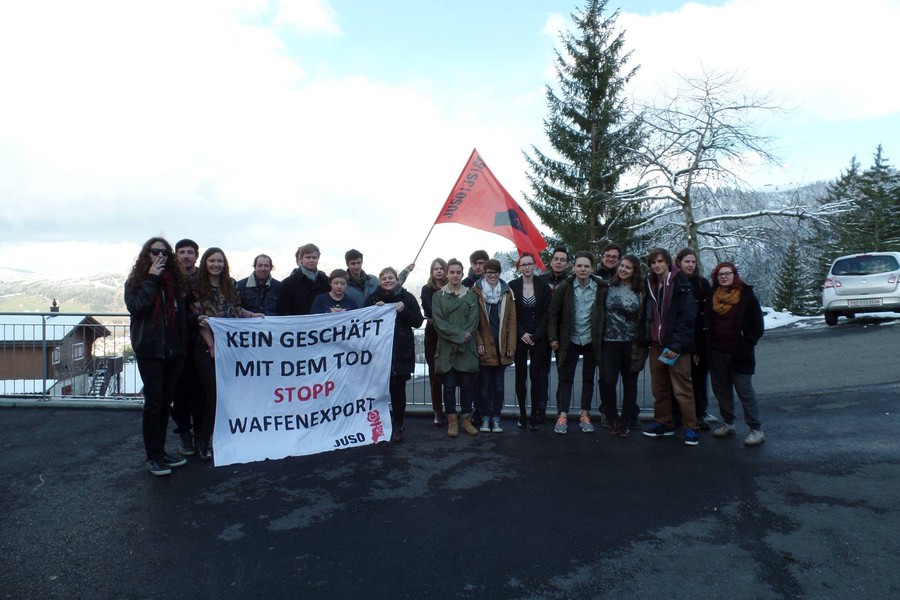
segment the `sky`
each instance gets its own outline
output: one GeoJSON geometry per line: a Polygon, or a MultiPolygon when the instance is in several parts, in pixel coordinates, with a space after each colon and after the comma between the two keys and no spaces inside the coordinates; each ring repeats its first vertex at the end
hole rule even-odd
{"type": "MultiPolygon", "coordinates": [[[[253,256],[264,251],[273,257],[279,279],[291,273],[296,247],[312,241],[322,249],[321,269],[343,268],[343,252],[352,247],[364,252],[367,272],[410,263],[424,243],[416,274],[423,277],[434,256],[466,258],[473,249],[510,252],[510,241],[456,225],[431,227],[473,147],[522,206],[528,189],[524,150],[552,151],[543,131],[546,84],[554,82],[553,61],[560,31],[572,28],[571,13],[582,6],[581,0],[150,0],[0,1],[0,268],[73,276],[129,270],[143,241],[158,234],[173,242],[184,237],[226,250],[234,277],[248,276],[253,256]]],[[[788,110],[759,126],[761,133],[774,135],[781,167],[762,166],[747,176],[754,186],[789,186],[837,178],[855,155],[865,167],[879,143],[889,159],[900,156],[900,83],[890,74],[900,49],[894,29],[900,18],[900,0],[710,0],[609,1],[623,27],[631,66],[640,66],[627,91],[629,98],[646,102],[671,89],[678,77],[708,71],[737,72],[748,89],[771,94],[788,110]]]]}

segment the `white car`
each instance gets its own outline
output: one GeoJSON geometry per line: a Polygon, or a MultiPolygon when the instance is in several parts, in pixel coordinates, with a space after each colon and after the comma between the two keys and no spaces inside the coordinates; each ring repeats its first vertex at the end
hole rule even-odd
{"type": "Polygon", "coordinates": [[[822,304],[826,325],[836,326],[839,316],[854,317],[857,313],[900,311],[900,252],[873,252],[838,257],[832,265],[823,286],[822,304]]]}

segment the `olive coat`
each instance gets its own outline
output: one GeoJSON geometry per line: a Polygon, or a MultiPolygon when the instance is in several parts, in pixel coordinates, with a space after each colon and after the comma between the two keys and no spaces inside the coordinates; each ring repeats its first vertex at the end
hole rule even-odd
{"type": "Polygon", "coordinates": [[[432,300],[432,322],[438,335],[437,348],[435,354],[435,372],[440,375],[453,369],[460,372],[479,372],[479,359],[477,354],[475,334],[480,318],[480,309],[476,295],[469,288],[461,287],[459,294],[451,293],[448,285],[434,293],[432,300]],[[465,339],[467,332],[470,339],[465,339]]]}

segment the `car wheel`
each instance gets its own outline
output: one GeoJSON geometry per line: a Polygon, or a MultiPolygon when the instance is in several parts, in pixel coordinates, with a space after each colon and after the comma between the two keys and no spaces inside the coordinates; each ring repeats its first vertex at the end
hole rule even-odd
{"type": "Polygon", "coordinates": [[[838,319],[838,315],[833,312],[824,312],[824,319],[827,326],[833,326],[837,325],[838,319]]]}

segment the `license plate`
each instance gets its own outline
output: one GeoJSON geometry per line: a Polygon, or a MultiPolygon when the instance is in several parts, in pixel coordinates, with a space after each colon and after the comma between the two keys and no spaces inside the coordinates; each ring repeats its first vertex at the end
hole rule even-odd
{"type": "Polygon", "coordinates": [[[852,308],[855,307],[878,307],[882,306],[882,298],[875,298],[873,299],[851,300],[848,301],[848,306],[852,308]]]}

